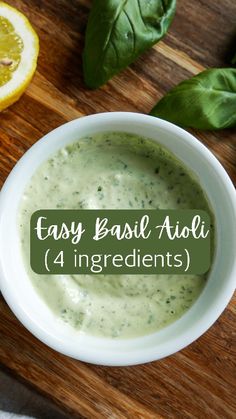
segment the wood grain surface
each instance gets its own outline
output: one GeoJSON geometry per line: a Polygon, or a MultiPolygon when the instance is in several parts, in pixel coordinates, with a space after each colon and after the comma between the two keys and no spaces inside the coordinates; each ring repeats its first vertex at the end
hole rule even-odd
{"type": "MultiPolygon", "coordinates": [[[[84,40],[84,32],[91,2],[87,0],[7,0],[8,3],[18,8],[28,16],[38,32],[41,46],[37,72],[29,88],[19,102],[0,115],[0,180],[2,184],[13,166],[28,148],[43,135],[63,123],[83,115],[106,111],[123,111],[148,112],[159,98],[178,82],[208,67],[228,66],[236,47],[236,0],[179,0],[175,19],[166,37],[131,66],[102,88],[95,91],[88,90],[83,83],[81,64],[81,56],[84,40]]],[[[235,340],[235,300],[231,302],[223,314],[213,327],[192,345],[167,359],[141,366],[117,368],[93,366],[78,362],[59,354],[42,344],[21,325],[11,312],[4,301],[0,298],[0,363],[76,417],[95,418],[211,418],[227,419],[236,417],[235,340]]],[[[211,149],[226,169],[234,182],[236,182],[236,133],[232,130],[216,132],[193,132],[197,137],[211,149]]]]}

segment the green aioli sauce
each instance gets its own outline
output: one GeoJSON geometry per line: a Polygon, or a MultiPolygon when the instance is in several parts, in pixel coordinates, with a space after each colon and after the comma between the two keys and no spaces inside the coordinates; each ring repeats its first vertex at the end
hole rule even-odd
{"type": "Polygon", "coordinates": [[[67,275],[63,276],[53,275],[39,275],[34,273],[29,266],[29,236],[30,218],[33,212],[41,208],[80,209],[129,209],[202,209],[210,212],[206,198],[200,186],[189,171],[169,151],[150,140],[130,134],[115,132],[108,132],[84,138],[60,150],[48,160],[35,172],[26,189],[19,210],[19,221],[22,249],[28,273],[38,293],[58,318],[62,319],[76,329],[90,334],[116,338],[128,338],[152,333],[166,326],[179,318],[189,309],[199,296],[206,282],[206,276],[182,275],[105,275],[67,275]]]}

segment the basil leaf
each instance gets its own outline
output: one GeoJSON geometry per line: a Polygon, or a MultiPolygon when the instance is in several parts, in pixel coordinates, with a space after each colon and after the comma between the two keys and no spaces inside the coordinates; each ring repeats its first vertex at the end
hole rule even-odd
{"type": "Polygon", "coordinates": [[[87,26],[85,38],[85,48],[83,54],[83,66],[85,83],[91,88],[96,88],[104,84],[113,76],[133,62],[139,55],[152,46],[164,36],[168,29],[174,15],[177,0],[93,0],[92,7],[87,26]]]}
{"type": "Polygon", "coordinates": [[[207,70],[188,80],[181,82],[178,86],[174,88],[163,98],[158,102],[156,106],[152,109],[151,114],[174,123],[182,126],[208,130],[217,129],[228,128],[236,126],[236,69],[230,68],[214,69],[207,70]]]}

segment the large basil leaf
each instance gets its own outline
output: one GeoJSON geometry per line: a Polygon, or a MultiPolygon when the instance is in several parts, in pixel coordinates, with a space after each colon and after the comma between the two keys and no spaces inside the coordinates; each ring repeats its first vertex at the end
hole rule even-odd
{"type": "Polygon", "coordinates": [[[85,47],[83,55],[83,60],[84,78],[87,85],[91,88],[96,88],[107,82],[110,78],[133,62],[139,55],[152,46],[164,36],[171,22],[174,15],[176,4],[176,0],[93,0],[92,7],[87,26],[85,40],[85,47]]]}
{"type": "Polygon", "coordinates": [[[182,126],[208,130],[226,128],[232,127],[236,126],[236,69],[230,68],[214,69],[207,70],[188,80],[181,82],[178,86],[174,88],[163,98],[156,105],[151,112],[152,115],[162,118],[182,126]]]}

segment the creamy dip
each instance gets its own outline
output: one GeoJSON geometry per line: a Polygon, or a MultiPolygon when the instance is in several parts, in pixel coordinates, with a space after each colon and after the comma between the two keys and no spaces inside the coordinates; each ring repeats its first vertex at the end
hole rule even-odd
{"type": "Polygon", "coordinates": [[[115,132],[107,132],[84,138],[58,151],[37,170],[31,179],[23,196],[19,212],[19,220],[22,249],[28,273],[37,291],[56,316],[76,329],[90,334],[116,338],[127,338],[148,334],[166,326],[181,317],[192,305],[201,293],[206,281],[206,276],[182,275],[64,275],[38,275],[31,270],[29,263],[29,238],[30,218],[33,212],[39,209],[50,209],[54,208],[67,209],[129,209],[202,209],[210,212],[203,190],[186,167],[164,148],[150,140],[130,134],[115,132]]]}

